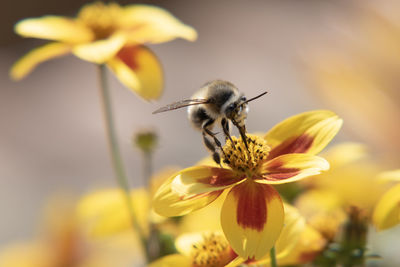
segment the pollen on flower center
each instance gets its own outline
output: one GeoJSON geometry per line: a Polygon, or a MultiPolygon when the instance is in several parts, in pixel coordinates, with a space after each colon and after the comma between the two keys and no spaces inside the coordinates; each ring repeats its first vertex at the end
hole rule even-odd
{"type": "Polygon", "coordinates": [[[203,235],[203,241],[193,245],[192,250],[192,266],[199,267],[215,267],[224,266],[232,260],[233,254],[228,242],[223,236],[222,234],[216,233],[208,233],[203,235]]]}
{"type": "Polygon", "coordinates": [[[242,139],[232,136],[233,143],[228,139],[223,149],[225,157],[225,162],[234,170],[239,172],[248,173],[252,173],[258,169],[263,160],[265,160],[269,154],[270,148],[267,144],[266,140],[261,137],[255,135],[247,134],[248,151],[242,139]]]}
{"type": "Polygon", "coordinates": [[[121,7],[115,3],[105,4],[101,2],[95,2],[97,3],[87,5],[82,8],[78,15],[79,20],[92,30],[95,35],[96,40],[104,39],[110,36],[114,32],[117,27],[117,22],[121,13],[121,7]]]}

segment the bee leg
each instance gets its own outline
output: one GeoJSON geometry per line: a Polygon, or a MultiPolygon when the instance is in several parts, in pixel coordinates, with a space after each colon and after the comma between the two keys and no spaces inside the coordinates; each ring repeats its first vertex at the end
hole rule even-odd
{"type": "MultiPolygon", "coordinates": [[[[207,128],[209,127],[213,124],[215,120],[211,119],[207,120],[202,126],[203,131],[203,135],[206,134],[212,138],[213,138],[215,144],[220,150],[224,155],[225,160],[227,158],[224,151],[223,150],[221,143],[215,136],[215,134],[209,129],[207,128]]],[[[215,148],[213,149],[215,150],[215,148]]],[[[217,152],[213,152],[215,153],[217,152]]]]}
{"type": "Polygon", "coordinates": [[[221,121],[221,125],[226,138],[227,140],[228,138],[231,142],[232,145],[233,143],[233,141],[230,135],[229,126],[229,122],[224,117],[221,121]]]}
{"type": "Polygon", "coordinates": [[[215,146],[211,140],[210,140],[208,135],[203,130],[203,139],[204,143],[206,146],[212,153],[213,160],[222,167],[221,164],[220,154],[217,152],[215,146]]]}

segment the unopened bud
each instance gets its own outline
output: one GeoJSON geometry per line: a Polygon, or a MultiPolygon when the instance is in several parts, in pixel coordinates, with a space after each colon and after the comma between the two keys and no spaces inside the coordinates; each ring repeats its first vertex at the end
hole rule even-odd
{"type": "Polygon", "coordinates": [[[147,130],[142,130],[138,132],[133,135],[133,144],[139,148],[141,150],[146,153],[151,153],[156,148],[157,144],[157,135],[154,130],[150,129],[145,129],[147,130]]]}

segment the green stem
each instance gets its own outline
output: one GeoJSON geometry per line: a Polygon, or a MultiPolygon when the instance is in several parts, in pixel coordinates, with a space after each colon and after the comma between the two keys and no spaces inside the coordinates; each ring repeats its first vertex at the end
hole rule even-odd
{"type": "Polygon", "coordinates": [[[120,153],[115,131],[115,130],[112,112],[112,107],[110,94],[109,92],[105,65],[98,65],[100,83],[99,84],[100,94],[102,103],[104,118],[106,132],[112,165],[115,173],[115,176],[120,187],[123,191],[125,196],[126,202],[127,207],[131,222],[134,229],[140,236],[142,243],[145,244],[146,240],[134,215],[132,203],[130,197],[130,191],[128,181],[125,172],[122,159],[120,153]]]}
{"type": "Polygon", "coordinates": [[[152,152],[143,152],[143,174],[144,184],[148,191],[149,193],[151,190],[151,184],[152,166],[152,152]]]}
{"type": "Polygon", "coordinates": [[[271,267],[275,267],[279,266],[277,264],[276,255],[275,246],[271,248],[270,253],[271,264],[270,265],[271,267]]]}
{"type": "MultiPolygon", "coordinates": [[[[150,216],[150,212],[148,212],[147,217],[147,221],[149,232],[149,237],[147,241],[146,247],[147,261],[151,262],[156,259],[160,256],[160,246],[159,233],[152,222],[150,216]]],[[[151,193],[151,187],[152,165],[152,151],[142,151],[143,159],[143,176],[145,188],[146,188],[149,195],[149,203],[151,203],[150,195],[151,193]]]]}

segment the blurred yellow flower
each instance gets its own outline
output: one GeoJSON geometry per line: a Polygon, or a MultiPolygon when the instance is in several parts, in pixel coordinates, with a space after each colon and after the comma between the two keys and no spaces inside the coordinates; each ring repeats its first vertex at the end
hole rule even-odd
{"type": "MultiPolygon", "coordinates": [[[[374,224],[378,230],[385,230],[397,225],[400,223],[400,184],[397,184],[389,189],[381,198],[377,204],[374,210],[373,216],[373,220],[374,224]]],[[[391,180],[396,182],[400,182],[400,170],[386,172],[381,174],[380,178],[384,180],[391,180]]]]}
{"type": "Polygon", "coordinates": [[[310,189],[300,195],[296,200],[295,205],[308,220],[308,222],[320,232],[329,240],[333,240],[342,224],[348,219],[348,212],[353,206],[361,210],[367,217],[371,216],[373,210],[379,199],[388,187],[377,178],[382,168],[379,164],[368,159],[365,146],[355,143],[345,143],[334,146],[322,155],[331,163],[331,169],[324,173],[300,183],[310,189]]]}
{"type": "Polygon", "coordinates": [[[109,3],[95,2],[82,7],[76,18],[57,16],[45,16],[38,18],[30,18],[22,20],[15,25],[15,32],[22,36],[50,40],[51,42],[28,53],[13,65],[10,74],[13,79],[17,80],[21,79],[31,72],[38,64],[44,61],[71,53],[84,60],[99,64],[106,64],[115,74],[122,83],[143,98],[149,100],[158,98],[162,92],[163,78],[162,69],[158,60],[152,52],[142,44],[153,44],[166,42],[179,37],[193,41],[198,37],[195,30],[189,26],[183,24],[164,9],[148,5],[130,5],[122,7],[116,3],[109,3]]]}
{"type": "Polygon", "coordinates": [[[190,213],[208,205],[220,196],[223,191],[228,191],[221,210],[221,225],[227,239],[235,252],[244,259],[258,260],[265,256],[270,250],[279,236],[283,226],[284,214],[283,204],[278,193],[271,185],[296,181],[312,175],[316,175],[329,168],[329,164],[322,158],[314,156],[327,145],[336,134],[342,125],[342,121],[335,113],[328,111],[310,111],[291,117],[272,128],[263,138],[255,135],[247,135],[248,150],[246,150],[243,140],[232,137],[233,143],[228,140],[224,147],[228,168],[224,168],[212,166],[196,166],[185,169],[170,177],[160,188],[154,197],[154,208],[157,213],[166,216],[178,216],[190,213]]]}
{"type": "Polygon", "coordinates": [[[345,221],[347,217],[342,205],[343,203],[339,196],[331,191],[314,189],[316,190],[310,190],[303,194],[296,200],[295,205],[305,217],[310,225],[319,231],[328,241],[333,241],[340,227],[345,221]]]}
{"type": "Polygon", "coordinates": [[[85,235],[83,230],[77,220],[75,212],[75,202],[68,198],[59,198],[51,201],[46,211],[44,221],[41,226],[42,234],[35,240],[27,242],[22,242],[7,246],[0,251],[0,267],[57,267],[61,266],[76,267],[102,267],[117,266],[126,267],[133,263],[139,252],[133,236],[131,233],[126,233],[99,241],[92,240],[85,235]]]}
{"type": "MultiPolygon", "coordinates": [[[[126,206],[125,193],[120,189],[111,189],[96,190],[82,197],[77,206],[77,212],[79,221],[86,229],[89,234],[94,237],[105,237],[119,234],[132,229],[132,224],[129,213],[126,206]]],[[[139,188],[131,190],[130,195],[134,215],[140,231],[147,238],[149,234],[149,223],[161,223],[166,219],[152,211],[151,204],[151,200],[155,191],[164,180],[179,170],[177,167],[168,167],[155,174],[152,178],[150,192],[143,188],[139,188]]]]}

